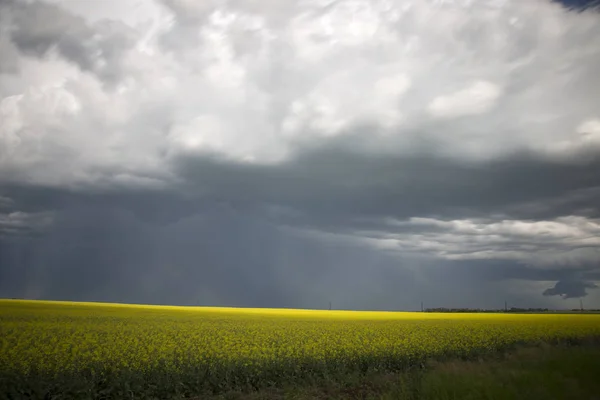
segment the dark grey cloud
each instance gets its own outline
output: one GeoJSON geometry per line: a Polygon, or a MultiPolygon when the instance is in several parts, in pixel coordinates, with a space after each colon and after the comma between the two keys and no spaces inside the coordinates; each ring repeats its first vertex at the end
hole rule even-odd
{"type": "Polygon", "coordinates": [[[544,296],[560,296],[565,299],[572,298],[579,298],[587,296],[587,289],[595,289],[599,287],[596,284],[592,282],[573,280],[561,280],[556,283],[554,287],[546,289],[543,293],[544,296]]]}
{"type": "MultiPolygon", "coordinates": [[[[14,0],[3,2],[0,6],[4,15],[3,19],[11,41],[23,54],[38,57],[46,57],[54,51],[83,70],[91,72],[108,82],[116,82],[122,78],[126,71],[123,62],[123,54],[135,44],[136,35],[133,30],[121,22],[117,21],[104,20],[91,25],[83,18],[66,11],[60,6],[40,1],[24,1],[14,0]]],[[[16,72],[14,51],[4,37],[0,42],[0,54],[14,61],[3,61],[4,69],[16,72]]]]}
{"type": "MultiPolygon", "coordinates": [[[[475,218],[543,220],[572,215],[593,218],[600,217],[597,200],[600,187],[600,158],[584,163],[560,163],[539,159],[526,155],[480,164],[467,163],[417,154],[411,157],[371,156],[337,150],[309,152],[283,165],[271,166],[242,165],[215,158],[180,158],[174,168],[182,183],[173,183],[170,190],[134,190],[110,189],[86,191],[21,185],[4,185],[4,191],[22,211],[33,212],[69,207],[71,203],[85,201],[95,204],[110,204],[117,206],[122,201],[136,213],[150,220],[172,221],[202,209],[205,204],[222,203],[237,209],[258,212],[294,226],[312,227],[340,233],[355,230],[378,230],[384,218],[406,219],[414,216],[447,219],[475,218]]],[[[424,230],[421,226],[399,227],[394,229],[416,232],[424,230]]]]}
{"type": "Polygon", "coordinates": [[[566,7],[570,9],[579,10],[596,9],[600,9],[600,1],[596,0],[552,0],[564,5],[566,7]]]}
{"type": "Polygon", "coordinates": [[[4,35],[0,35],[0,74],[12,74],[17,73],[19,64],[19,58],[18,51],[13,45],[4,35]]]}
{"type": "Polygon", "coordinates": [[[518,219],[544,219],[567,215],[583,215],[595,218],[600,216],[597,202],[600,185],[600,157],[584,163],[562,163],[538,159],[526,154],[483,163],[468,163],[431,156],[425,153],[402,157],[360,154],[337,150],[306,152],[291,162],[277,167],[241,165],[210,159],[189,158],[178,161],[178,175],[186,178],[185,190],[219,194],[225,198],[259,204],[264,203],[280,204],[314,216],[316,223],[337,219],[336,223],[351,222],[351,217],[393,217],[401,219],[413,216],[462,217],[479,217],[496,216],[518,219]]]}
{"type": "Polygon", "coordinates": [[[3,196],[0,196],[0,210],[2,210],[10,208],[14,203],[14,202],[11,198],[3,196]]]}
{"type": "Polygon", "coordinates": [[[106,205],[78,204],[57,212],[53,227],[46,236],[23,239],[13,237],[1,239],[2,284],[0,288],[5,296],[24,296],[39,298],[212,305],[304,307],[325,308],[330,300],[337,308],[406,307],[411,295],[412,272],[404,270],[398,260],[372,251],[343,244],[325,243],[297,236],[259,218],[216,205],[206,211],[163,225],[146,222],[125,209],[106,205]]]}
{"type": "MultiPolygon", "coordinates": [[[[4,193],[11,198],[12,209],[34,215],[51,209],[55,216],[53,225],[46,228],[47,235],[19,244],[24,260],[11,251],[12,280],[28,282],[19,293],[37,293],[39,297],[189,304],[320,307],[332,300],[338,308],[418,308],[419,297],[425,297],[429,305],[494,306],[508,296],[526,304],[544,305],[531,292],[530,297],[512,295],[490,286],[502,282],[509,288],[513,280],[540,282],[569,280],[574,275],[587,274],[589,280],[599,278],[594,259],[573,264],[567,260],[536,267],[510,257],[455,260],[432,257],[428,246],[442,234],[454,235],[457,255],[472,250],[517,251],[524,245],[535,245],[541,253],[573,250],[573,241],[547,240],[534,232],[529,238],[506,231],[502,241],[480,241],[487,235],[458,231],[451,227],[416,224],[388,225],[385,218],[401,221],[416,215],[439,221],[499,216],[486,224],[498,223],[507,217],[541,221],[565,215],[564,203],[554,210],[548,207],[543,215],[522,212],[510,215],[520,202],[542,201],[545,197],[560,198],[589,184],[596,176],[580,174],[584,166],[546,163],[537,159],[503,161],[485,170],[453,161],[416,157],[408,160],[373,158],[337,152],[319,153],[301,157],[283,167],[244,167],[218,159],[187,160],[179,165],[182,184],[172,186],[170,190],[122,190],[85,191],[4,185],[4,193]],[[377,237],[402,234],[410,238],[426,237],[428,244],[403,249],[379,249],[361,241],[366,236],[377,237]],[[556,183],[536,181],[534,173],[524,186],[523,182],[530,170],[544,171],[544,165],[557,178],[556,183]],[[491,187],[477,185],[489,179],[498,183],[500,200],[487,195],[491,187]],[[507,194],[519,181],[524,190],[507,194]],[[18,273],[24,264],[37,272],[18,273]],[[385,188],[390,198],[380,199],[385,188]]],[[[582,208],[593,209],[597,204],[593,198],[582,208]]],[[[578,208],[566,210],[566,215],[577,215],[578,208]]]]}
{"type": "MultiPolygon", "coordinates": [[[[239,215],[229,210],[216,208],[207,213],[196,215],[162,227],[144,223],[128,211],[81,206],[69,208],[57,216],[54,229],[49,236],[9,242],[2,241],[1,262],[11,267],[2,269],[1,289],[5,296],[38,298],[205,305],[303,307],[326,308],[331,300],[335,308],[360,309],[418,309],[421,299],[429,306],[470,306],[497,307],[507,296],[506,289],[495,287],[499,279],[472,271],[485,267],[489,273],[501,273],[507,266],[478,263],[439,263],[407,257],[390,257],[366,247],[358,247],[343,243],[312,240],[280,229],[257,218],[239,215]]],[[[517,304],[540,304],[533,298],[508,297],[517,304]]],[[[524,277],[519,268],[513,265],[513,273],[501,278],[524,277]]],[[[561,276],[559,272],[534,277],[548,279],[561,276]]]]}
{"type": "Polygon", "coordinates": [[[37,234],[44,230],[45,227],[51,224],[53,218],[52,213],[45,212],[35,213],[27,213],[16,211],[17,212],[5,213],[0,213],[0,236],[37,234]]]}

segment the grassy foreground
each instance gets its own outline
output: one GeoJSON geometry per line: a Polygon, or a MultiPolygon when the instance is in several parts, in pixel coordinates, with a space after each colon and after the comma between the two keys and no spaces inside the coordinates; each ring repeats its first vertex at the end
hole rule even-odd
{"type": "Polygon", "coordinates": [[[0,394],[14,398],[97,398],[203,398],[225,393],[249,393],[289,385],[300,387],[322,386],[322,382],[342,382],[400,372],[400,377],[409,377],[400,387],[423,396],[414,379],[423,379],[421,369],[427,359],[469,359],[488,356],[522,343],[570,343],[600,336],[600,315],[572,315],[454,314],[329,311],[142,306],[90,303],[78,303],[1,300],[0,305],[0,394]]]}
{"type": "Polygon", "coordinates": [[[363,375],[349,375],[334,381],[324,381],[301,385],[289,385],[285,387],[263,389],[253,393],[234,391],[211,397],[201,397],[206,399],[251,400],[302,399],[378,399],[401,400],[447,400],[451,399],[472,400],[515,400],[519,399],[536,400],[600,400],[600,343],[571,346],[562,345],[523,347],[510,352],[473,360],[447,360],[442,362],[428,361],[422,368],[407,371],[370,373],[363,375]]]}

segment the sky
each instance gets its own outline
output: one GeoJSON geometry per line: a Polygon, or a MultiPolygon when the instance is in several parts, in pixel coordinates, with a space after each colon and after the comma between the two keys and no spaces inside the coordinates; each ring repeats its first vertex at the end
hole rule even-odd
{"type": "Polygon", "coordinates": [[[577,308],[600,308],[600,12],[583,1],[513,0],[151,0],[0,0],[0,297],[158,304],[318,308],[373,310],[418,310],[420,306],[489,308],[518,307],[577,308]]]}

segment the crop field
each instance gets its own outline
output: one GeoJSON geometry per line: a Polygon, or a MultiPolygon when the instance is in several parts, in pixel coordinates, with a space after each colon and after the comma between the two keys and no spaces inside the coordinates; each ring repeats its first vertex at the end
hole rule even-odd
{"type": "Polygon", "coordinates": [[[0,300],[0,393],[11,393],[14,399],[24,394],[33,397],[61,398],[58,394],[70,393],[67,398],[133,398],[140,396],[160,398],[183,397],[241,388],[258,388],[296,379],[324,378],[344,373],[362,373],[375,370],[395,371],[416,365],[426,358],[466,357],[499,350],[518,343],[568,341],[600,336],[600,315],[437,314],[432,313],[327,311],[190,307],[138,306],[111,304],[0,300]]]}

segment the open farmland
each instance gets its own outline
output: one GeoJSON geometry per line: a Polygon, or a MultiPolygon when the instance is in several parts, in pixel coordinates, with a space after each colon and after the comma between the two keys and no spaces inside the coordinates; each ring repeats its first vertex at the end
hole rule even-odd
{"type": "Polygon", "coordinates": [[[189,307],[135,306],[111,304],[2,300],[0,304],[0,393],[27,394],[33,397],[69,393],[69,399],[78,393],[85,398],[131,398],[143,393],[145,397],[182,397],[241,388],[258,388],[296,379],[320,378],[348,373],[363,373],[376,370],[402,370],[427,358],[466,357],[499,350],[518,343],[568,341],[600,336],[600,315],[573,315],[455,314],[249,309],[189,307]]]}

